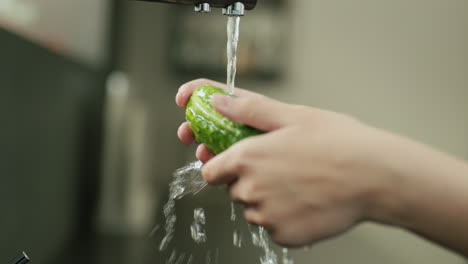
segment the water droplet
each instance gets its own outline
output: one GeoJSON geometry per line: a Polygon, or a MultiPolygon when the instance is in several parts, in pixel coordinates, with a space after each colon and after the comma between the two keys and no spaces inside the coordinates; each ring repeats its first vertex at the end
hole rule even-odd
{"type": "Polygon", "coordinates": [[[292,256],[289,255],[289,249],[287,248],[283,248],[282,251],[283,256],[282,257],[282,263],[285,264],[294,264],[294,260],[293,260],[292,256]]]}
{"type": "Polygon", "coordinates": [[[194,221],[192,225],[191,226],[191,235],[193,239],[196,243],[205,243],[207,240],[206,232],[204,226],[206,222],[205,214],[203,208],[198,208],[194,210],[194,221]]]}
{"type": "Polygon", "coordinates": [[[182,264],[183,260],[184,262],[185,257],[185,253],[181,253],[178,258],[175,264],[182,264]]]}
{"type": "Polygon", "coordinates": [[[168,234],[166,234],[162,240],[160,244],[159,250],[162,251],[166,250],[173,237],[172,233],[168,234]]]}
{"type": "Polygon", "coordinates": [[[237,229],[235,229],[233,233],[233,245],[239,248],[243,247],[242,246],[243,240],[242,233],[237,229]]]}
{"type": "Polygon", "coordinates": [[[259,235],[254,232],[251,233],[252,238],[252,242],[255,246],[259,247],[261,246],[259,237],[257,236],[259,235]]]}
{"type": "Polygon", "coordinates": [[[235,202],[231,202],[231,216],[230,218],[232,222],[235,222],[237,217],[234,203],[235,202]]]}
{"type": "Polygon", "coordinates": [[[191,227],[191,235],[193,239],[196,243],[205,243],[207,240],[206,234],[202,226],[201,225],[194,223],[191,227]]]}
{"type": "Polygon", "coordinates": [[[277,258],[277,256],[273,249],[270,246],[269,239],[266,231],[263,226],[262,228],[261,226],[257,227],[253,227],[249,224],[249,231],[251,232],[252,238],[252,243],[256,246],[263,250],[264,255],[260,257],[260,263],[263,264],[276,264],[278,263],[277,258]]]}
{"type": "Polygon", "coordinates": [[[175,261],[177,256],[176,250],[174,249],[171,254],[169,258],[166,262],[166,264],[174,264],[175,261]]]}
{"type": "Polygon", "coordinates": [[[159,223],[158,226],[157,224],[149,234],[149,237],[154,237],[157,231],[158,231],[160,227],[159,223]]]}
{"type": "Polygon", "coordinates": [[[204,225],[206,224],[206,220],[205,213],[203,208],[198,208],[194,210],[194,220],[199,223],[203,225],[204,225]]]}

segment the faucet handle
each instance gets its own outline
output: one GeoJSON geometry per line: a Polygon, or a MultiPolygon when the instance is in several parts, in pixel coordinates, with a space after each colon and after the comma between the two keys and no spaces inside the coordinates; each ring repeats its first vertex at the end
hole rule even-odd
{"type": "Polygon", "coordinates": [[[211,7],[209,3],[201,3],[197,5],[196,5],[194,9],[195,9],[196,12],[204,13],[208,13],[211,12],[211,7]]]}

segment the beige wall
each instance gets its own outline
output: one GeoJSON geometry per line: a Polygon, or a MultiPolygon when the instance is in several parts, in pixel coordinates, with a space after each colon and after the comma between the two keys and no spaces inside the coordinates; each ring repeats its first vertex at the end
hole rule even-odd
{"type": "Polygon", "coordinates": [[[110,0],[24,0],[0,0],[0,27],[8,25],[13,29],[18,31],[35,40],[50,46],[58,51],[74,58],[89,65],[98,66],[102,66],[106,59],[106,48],[108,44],[111,4],[110,0]]]}
{"type": "MultiPolygon", "coordinates": [[[[468,54],[468,1],[462,0],[352,0],[295,0],[290,2],[292,27],[288,79],[281,85],[286,89],[265,90],[274,97],[292,102],[327,108],[352,114],[374,125],[407,135],[464,158],[468,157],[468,54]]],[[[338,239],[318,246],[310,252],[298,254],[298,263],[442,263],[446,264],[465,263],[461,259],[444,250],[423,241],[408,233],[368,224],[338,239]]]]}

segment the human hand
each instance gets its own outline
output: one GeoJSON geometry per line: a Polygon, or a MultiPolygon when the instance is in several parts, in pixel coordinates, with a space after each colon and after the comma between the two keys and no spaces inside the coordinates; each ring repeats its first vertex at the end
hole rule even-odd
{"type": "MultiPolygon", "coordinates": [[[[211,184],[228,184],[231,198],[245,205],[245,217],[249,222],[264,226],[269,230],[274,240],[278,243],[290,246],[303,246],[345,231],[361,221],[372,217],[374,196],[374,191],[380,188],[388,181],[381,160],[382,156],[376,145],[386,135],[376,129],[366,126],[354,119],[337,113],[301,106],[285,104],[254,93],[238,89],[236,99],[220,95],[214,96],[213,103],[216,110],[235,121],[257,128],[268,133],[243,140],[216,157],[201,144],[197,151],[197,157],[207,163],[202,171],[206,181],[211,184]]],[[[175,100],[179,106],[184,107],[193,90],[205,83],[220,87],[225,85],[207,80],[197,80],[184,85],[180,90],[175,100]]],[[[182,142],[189,144],[194,143],[194,136],[185,122],[179,129],[178,134],[182,142]]]]}

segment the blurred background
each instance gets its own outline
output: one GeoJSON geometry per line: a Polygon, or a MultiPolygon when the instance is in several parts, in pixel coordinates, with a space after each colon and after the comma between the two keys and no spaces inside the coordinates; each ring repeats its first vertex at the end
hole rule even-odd
{"type": "MultiPolygon", "coordinates": [[[[0,262],[5,263],[24,249],[36,263],[166,263],[168,252],[159,253],[156,226],[163,223],[162,207],[168,197],[168,184],[175,169],[195,159],[193,147],[185,147],[177,140],[176,131],[183,118],[183,111],[175,106],[174,97],[179,85],[200,76],[225,81],[226,18],[216,9],[210,14],[197,14],[189,7],[121,0],[0,0],[0,262]]],[[[468,103],[468,1],[462,0],[293,0],[259,0],[257,7],[242,18],[238,60],[238,86],[257,91],[287,102],[321,107],[353,115],[373,125],[406,135],[463,158],[468,159],[468,103]]],[[[342,236],[293,253],[297,263],[430,263],[458,264],[467,263],[461,257],[407,232],[398,229],[365,223],[342,236]]],[[[247,243],[242,249],[233,247],[229,203],[223,190],[212,188],[177,202],[178,222],[176,236],[169,252],[219,255],[219,263],[258,263],[259,251],[247,243]],[[190,239],[189,228],[195,207],[205,207],[207,214],[208,244],[197,245],[190,239]]],[[[246,225],[239,224],[246,237],[246,225]]]]}

